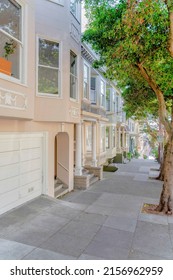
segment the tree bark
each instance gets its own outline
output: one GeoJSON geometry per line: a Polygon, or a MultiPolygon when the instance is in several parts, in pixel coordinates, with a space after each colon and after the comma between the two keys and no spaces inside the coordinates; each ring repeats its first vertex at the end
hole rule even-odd
{"type": "Polygon", "coordinates": [[[159,176],[155,179],[159,180],[164,181],[164,176],[165,168],[165,164],[167,155],[168,143],[166,143],[164,147],[164,154],[163,159],[161,163],[160,172],[159,176]]]}
{"type": "Polygon", "coordinates": [[[159,204],[156,210],[160,212],[163,212],[167,214],[172,214],[173,212],[173,135],[172,135],[169,140],[167,148],[167,152],[165,160],[164,175],[164,182],[159,204]]]}

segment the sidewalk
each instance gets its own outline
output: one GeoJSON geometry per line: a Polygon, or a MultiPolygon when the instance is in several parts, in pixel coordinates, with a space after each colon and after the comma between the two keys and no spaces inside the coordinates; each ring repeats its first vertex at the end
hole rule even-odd
{"type": "Polygon", "coordinates": [[[75,191],[67,195],[61,200],[57,200],[45,197],[41,197],[26,204],[19,208],[0,216],[0,259],[53,259],[57,260],[62,259],[140,259],[173,259],[173,217],[158,215],[154,215],[141,213],[141,208],[144,203],[158,203],[163,183],[149,178],[150,167],[157,168],[157,162],[146,160],[133,160],[129,163],[119,165],[118,171],[114,173],[104,173],[104,180],[100,181],[96,183],[86,191],[75,191]]]}

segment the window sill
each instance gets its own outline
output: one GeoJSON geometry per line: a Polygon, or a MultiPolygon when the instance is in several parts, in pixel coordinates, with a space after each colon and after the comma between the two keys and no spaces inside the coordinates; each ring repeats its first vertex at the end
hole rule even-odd
{"type": "Polygon", "coordinates": [[[27,87],[29,86],[25,83],[22,83],[21,80],[18,79],[11,76],[5,75],[7,74],[0,73],[0,79],[2,79],[9,82],[19,85],[26,87],[27,87]]]}
{"type": "Polygon", "coordinates": [[[41,93],[37,93],[36,96],[39,97],[47,98],[56,99],[62,99],[62,96],[58,94],[51,94],[41,93]]]}

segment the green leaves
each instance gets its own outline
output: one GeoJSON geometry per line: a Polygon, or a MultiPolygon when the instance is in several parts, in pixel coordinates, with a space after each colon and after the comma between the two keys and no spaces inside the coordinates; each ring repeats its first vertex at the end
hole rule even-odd
{"type": "MultiPolygon", "coordinates": [[[[85,33],[83,39],[91,44],[93,48],[97,51],[107,67],[107,76],[111,79],[115,79],[122,90],[125,101],[125,107],[130,116],[133,110],[138,117],[144,115],[148,112],[156,114],[158,107],[156,96],[153,91],[138,71],[137,65],[142,64],[147,71],[148,75],[153,79],[158,87],[165,95],[166,105],[169,97],[173,97],[173,60],[170,55],[168,50],[169,32],[169,19],[167,7],[164,0],[142,0],[138,1],[132,0],[130,6],[128,6],[128,1],[122,0],[116,1],[106,0],[108,1],[85,0],[87,12],[90,18],[89,28],[85,33]]],[[[167,5],[172,5],[172,1],[168,1],[167,5]]],[[[168,104],[166,109],[170,110],[168,104]]]]}

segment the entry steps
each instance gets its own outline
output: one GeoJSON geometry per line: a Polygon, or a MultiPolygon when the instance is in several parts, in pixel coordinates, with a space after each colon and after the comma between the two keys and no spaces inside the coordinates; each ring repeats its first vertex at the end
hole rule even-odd
{"type": "Polygon", "coordinates": [[[54,197],[56,198],[60,198],[65,195],[65,194],[69,192],[68,187],[68,186],[63,183],[63,182],[58,179],[55,180],[54,189],[54,197]]]}
{"type": "Polygon", "coordinates": [[[83,168],[82,173],[82,175],[90,177],[89,178],[89,186],[90,186],[100,180],[99,179],[99,178],[92,173],[88,170],[85,168],[83,168]]]}

